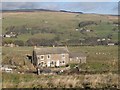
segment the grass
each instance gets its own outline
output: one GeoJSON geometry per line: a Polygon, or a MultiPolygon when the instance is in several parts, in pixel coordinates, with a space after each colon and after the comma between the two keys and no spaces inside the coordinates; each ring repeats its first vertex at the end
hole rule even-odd
{"type": "MultiPolygon", "coordinates": [[[[65,74],[59,75],[43,75],[27,74],[7,73],[3,73],[2,76],[3,84],[3,88],[42,88],[77,88],[75,87],[81,88],[85,87],[85,84],[88,83],[91,88],[101,88],[117,86],[118,84],[117,79],[118,81],[118,77],[117,74],[108,74],[110,73],[102,74],[95,74],[87,75],[79,74],[63,75],[65,74]]],[[[87,54],[87,63],[79,66],[83,69],[91,70],[98,71],[110,70],[109,71],[109,72],[114,71],[116,71],[118,67],[117,66],[117,55],[118,47],[116,46],[81,46],[77,47],[68,47],[69,50],[73,52],[83,52],[87,54]],[[94,54],[97,52],[102,53],[106,53],[106,55],[98,55],[94,54]],[[112,64],[113,60],[114,59],[116,60],[116,64],[114,65],[112,64]],[[110,52],[110,56],[109,54],[110,52]]],[[[7,47],[2,47],[3,52],[3,58],[2,62],[5,63],[10,63],[7,61],[12,55],[13,60],[17,63],[21,63],[21,66],[23,67],[18,67],[19,69],[17,70],[26,70],[26,68],[29,68],[29,70],[33,70],[31,63],[26,59],[25,58],[25,54],[31,54],[33,49],[33,47],[13,47],[15,48],[7,47]],[[26,65],[23,65],[23,60],[27,61],[26,62],[26,65]],[[8,59],[5,59],[5,57],[8,57],[8,59]]],[[[72,69],[76,64],[71,64],[72,69]]]]}
{"type": "Polygon", "coordinates": [[[75,52],[83,52],[87,54],[87,62],[85,66],[82,68],[86,68],[89,67],[89,70],[94,70],[98,71],[105,70],[111,70],[115,71],[114,70],[116,71],[118,67],[117,63],[118,61],[118,47],[116,46],[84,46],[80,47],[69,47],[69,50],[75,52]],[[115,65],[112,64],[115,62],[115,65]]]}
{"type": "MultiPolygon", "coordinates": [[[[62,42],[68,39],[79,39],[84,37],[97,36],[105,37],[109,34],[113,34],[112,40],[117,41],[118,37],[117,38],[118,33],[117,32],[113,32],[111,29],[115,27],[111,24],[113,21],[117,21],[118,20],[113,18],[111,19],[108,18],[113,16],[102,15],[92,14],[75,14],[71,13],[51,12],[32,12],[26,13],[21,12],[14,13],[12,12],[8,13],[3,13],[3,33],[7,32],[6,31],[6,28],[12,26],[21,26],[26,25],[28,28],[39,27],[39,28],[46,27],[50,28],[51,30],[55,30],[59,33],[63,33],[64,34],[56,34],[58,35],[48,33],[40,34],[42,33],[34,34],[35,35],[27,34],[22,34],[17,37],[19,38],[10,38],[12,40],[20,40],[27,41],[30,37],[39,38],[52,39],[56,36],[59,35],[62,42]],[[95,31],[92,33],[87,33],[87,35],[84,35],[79,32],[75,31],[76,28],[78,28],[78,24],[83,21],[94,21],[99,23],[98,25],[92,25],[87,27],[88,29],[92,29],[95,31]],[[101,23],[98,22],[100,22],[101,19],[101,23]],[[110,22],[110,24],[107,23],[110,22]]],[[[84,75],[46,75],[48,76],[42,75],[38,76],[33,74],[27,74],[7,73],[3,73],[3,88],[9,87],[10,88],[38,88],[42,87],[44,88],[59,87],[57,88],[66,87],[68,88],[73,87],[84,87],[83,83],[87,83],[85,81],[89,82],[90,83],[90,87],[96,87],[100,88],[101,87],[105,87],[114,85],[118,85],[117,81],[119,77],[115,74],[104,74],[84,75]]],[[[118,68],[118,64],[117,66],[118,60],[118,47],[116,46],[80,46],[76,47],[68,47],[69,51],[74,52],[81,52],[86,53],[87,57],[87,63],[79,66],[83,69],[99,71],[107,70],[112,71],[116,71],[118,68]]],[[[21,71],[22,70],[27,70],[27,68],[30,70],[34,70],[34,68],[30,61],[26,59],[26,54],[32,54],[33,47],[13,47],[15,48],[7,47],[2,47],[2,64],[10,64],[10,59],[14,62],[15,62],[17,66],[17,70],[21,71]]],[[[71,64],[72,69],[75,65],[76,64],[71,64]]]]}
{"type": "Polygon", "coordinates": [[[12,73],[14,74],[7,73],[3,73],[3,88],[9,87],[10,88],[83,88],[85,87],[84,84],[90,83],[90,88],[105,88],[106,85],[107,87],[107,85],[111,87],[114,85],[118,86],[118,81],[117,83],[118,75],[114,74],[102,74],[86,75],[67,75],[69,76],[61,75],[46,75],[48,76],[42,75],[37,75],[39,76],[35,75],[24,74],[20,75],[22,74],[18,74],[12,73]],[[110,79],[110,83],[109,81],[110,79]]]}
{"type": "MultiPolygon", "coordinates": [[[[85,66],[82,68],[87,68],[89,65],[89,70],[99,70],[97,71],[101,70],[99,71],[104,70],[113,70],[113,71],[115,70],[116,71],[118,67],[117,63],[118,61],[118,47],[116,46],[79,46],[77,47],[68,47],[69,51],[72,52],[81,52],[86,53],[87,57],[87,62],[85,66]]],[[[7,64],[9,64],[9,60],[11,59],[16,63],[21,66],[25,64],[23,63],[26,62],[26,66],[29,66],[29,69],[31,65],[29,60],[26,59],[26,54],[31,54],[32,56],[32,53],[33,47],[16,47],[12,48],[8,47],[3,47],[2,49],[3,53],[2,51],[3,56],[2,56],[3,58],[2,63],[7,64]]]]}
{"type": "MultiPolygon", "coordinates": [[[[95,36],[106,37],[108,34],[113,34],[113,39],[111,40],[116,41],[117,41],[117,37],[115,36],[119,33],[115,32],[114,31],[114,35],[111,29],[115,27],[116,26],[113,26],[112,22],[116,20],[116,21],[118,20],[113,18],[112,20],[107,17],[112,17],[112,16],[92,14],[76,14],[70,13],[52,12],[46,12],[42,11],[44,12],[29,12],[29,14],[25,12],[23,13],[18,12],[14,13],[15,12],[7,13],[3,13],[3,18],[4,16],[3,23],[3,28],[2,32],[4,33],[6,32],[6,28],[12,26],[21,26],[25,25],[28,28],[38,27],[40,28],[47,27],[52,30],[54,30],[58,33],[62,32],[63,33],[62,38],[60,33],[59,35],[62,41],[68,39],[79,39],[79,38],[95,36]],[[94,33],[87,33],[87,35],[84,35],[79,32],[76,32],[75,29],[78,28],[78,24],[83,21],[94,21],[99,23],[98,25],[91,25],[86,27],[89,29],[91,29],[95,31],[94,33]],[[69,34],[72,33],[72,36],[69,34]],[[100,22],[101,19],[101,23],[98,22],[100,22]],[[107,23],[110,22],[110,24],[107,23]]],[[[19,35],[17,39],[20,40],[18,39],[25,41],[32,37],[40,36],[39,37],[39,38],[44,37],[40,35],[42,34],[37,34],[33,36],[29,34],[21,35],[19,35]]],[[[45,38],[49,35],[50,37],[50,39],[58,35],[51,35],[50,33],[46,33],[49,34],[47,35],[44,35],[45,38]]]]}

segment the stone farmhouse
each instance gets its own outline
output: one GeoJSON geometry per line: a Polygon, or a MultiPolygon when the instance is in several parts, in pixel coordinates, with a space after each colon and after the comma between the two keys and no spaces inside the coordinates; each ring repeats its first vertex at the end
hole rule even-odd
{"type": "Polygon", "coordinates": [[[71,62],[75,60],[75,61],[79,63],[79,62],[83,62],[86,63],[86,56],[81,55],[83,56],[80,55],[82,54],[77,54],[77,56],[74,54],[70,53],[67,47],[42,47],[40,48],[34,48],[32,57],[32,61],[30,62],[32,62],[34,66],[41,67],[55,67],[64,66],[71,62]],[[76,60],[74,59],[77,58],[76,60]]]}

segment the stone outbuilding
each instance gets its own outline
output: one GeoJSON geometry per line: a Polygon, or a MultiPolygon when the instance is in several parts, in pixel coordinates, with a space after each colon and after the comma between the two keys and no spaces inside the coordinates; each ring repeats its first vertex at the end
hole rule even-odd
{"type": "Polygon", "coordinates": [[[70,63],[86,63],[86,55],[83,53],[69,53],[70,63]]]}

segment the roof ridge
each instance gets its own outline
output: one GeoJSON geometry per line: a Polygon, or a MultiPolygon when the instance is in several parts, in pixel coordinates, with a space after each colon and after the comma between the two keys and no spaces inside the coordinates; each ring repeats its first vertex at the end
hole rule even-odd
{"type": "Polygon", "coordinates": [[[37,48],[34,50],[38,53],[43,54],[47,54],[51,53],[52,54],[56,54],[69,53],[69,50],[65,47],[40,47],[42,48],[37,48]]]}

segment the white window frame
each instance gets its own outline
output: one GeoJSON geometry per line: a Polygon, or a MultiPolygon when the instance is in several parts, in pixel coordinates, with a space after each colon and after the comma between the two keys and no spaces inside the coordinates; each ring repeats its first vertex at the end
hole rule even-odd
{"type": "Polygon", "coordinates": [[[79,58],[80,57],[76,57],[77,61],[79,58]]]}
{"type": "Polygon", "coordinates": [[[40,60],[44,60],[44,59],[44,55],[40,55],[40,56],[40,60]],[[41,58],[42,56],[43,56],[43,58],[41,58]]]}

